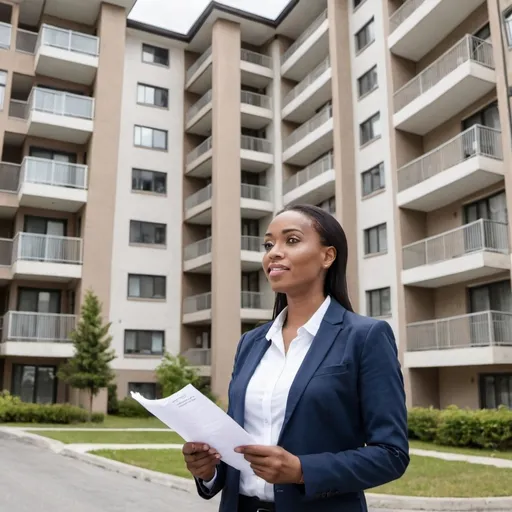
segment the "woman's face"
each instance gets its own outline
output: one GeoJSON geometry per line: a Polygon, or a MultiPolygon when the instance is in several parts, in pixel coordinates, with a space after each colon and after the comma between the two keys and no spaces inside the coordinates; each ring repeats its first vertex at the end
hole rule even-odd
{"type": "Polygon", "coordinates": [[[335,259],[336,253],[334,247],[327,247],[323,245],[311,219],[302,213],[295,211],[287,211],[277,215],[270,224],[264,237],[265,253],[263,259],[263,268],[274,292],[278,292],[295,295],[310,292],[314,289],[323,288],[323,280],[326,271],[335,259]]]}

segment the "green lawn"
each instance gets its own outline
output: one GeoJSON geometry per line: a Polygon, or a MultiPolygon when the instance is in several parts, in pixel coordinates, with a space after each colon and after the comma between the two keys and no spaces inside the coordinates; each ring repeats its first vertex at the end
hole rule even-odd
{"type": "Polygon", "coordinates": [[[430,450],[442,452],[456,453],[466,455],[480,456],[497,458],[508,459],[512,459],[512,451],[502,451],[484,450],[468,448],[463,448],[444,446],[412,440],[410,442],[410,448],[413,448],[425,450],[430,450]]]}
{"type": "Polygon", "coordinates": [[[57,440],[67,444],[76,443],[113,444],[183,444],[184,440],[177,434],[171,431],[156,432],[152,431],[147,432],[119,431],[96,431],[37,431],[36,434],[57,440]]]}
{"type": "MultiPolygon", "coordinates": [[[[430,497],[477,497],[508,496],[512,494],[512,469],[502,469],[489,466],[449,461],[427,457],[412,456],[410,465],[404,477],[397,481],[368,491],[374,493],[430,497]]],[[[99,450],[92,453],[106,458],[148,469],[187,478],[192,478],[186,469],[182,454],[179,450],[99,450]]]]}
{"type": "Polygon", "coordinates": [[[25,423],[0,423],[0,426],[19,427],[55,428],[168,428],[161,421],[154,417],[148,418],[125,418],[114,416],[106,416],[104,423],[83,423],[67,425],[51,424],[25,423]]]}

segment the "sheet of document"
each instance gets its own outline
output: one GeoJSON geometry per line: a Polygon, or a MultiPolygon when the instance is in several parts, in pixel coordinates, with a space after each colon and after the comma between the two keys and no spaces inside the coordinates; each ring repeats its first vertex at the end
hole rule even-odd
{"type": "Polygon", "coordinates": [[[187,442],[193,442],[204,443],[217,450],[224,462],[238,470],[245,472],[253,473],[249,463],[245,460],[242,454],[235,453],[234,449],[239,446],[255,444],[253,438],[237,423],[218,406],[196,389],[193,385],[189,384],[174,394],[162,399],[154,400],[145,399],[138,393],[131,392],[131,396],[151,413],[176,432],[187,442]]]}

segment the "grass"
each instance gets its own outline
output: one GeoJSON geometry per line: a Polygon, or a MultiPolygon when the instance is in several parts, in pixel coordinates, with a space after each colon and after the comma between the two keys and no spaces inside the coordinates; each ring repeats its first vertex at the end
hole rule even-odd
{"type": "Polygon", "coordinates": [[[488,450],[473,448],[466,448],[445,446],[413,440],[410,440],[410,448],[414,448],[418,449],[461,454],[465,455],[489,457],[507,459],[512,460],[512,451],[502,451],[488,450]]]}
{"type": "Polygon", "coordinates": [[[105,431],[100,431],[96,432],[92,431],[37,431],[35,434],[61,441],[66,444],[77,443],[110,444],[183,444],[184,440],[176,433],[171,431],[155,432],[139,432],[127,431],[123,432],[115,431],[111,432],[105,431]]]}
{"type": "MultiPolygon", "coordinates": [[[[404,477],[396,481],[374,489],[368,492],[381,494],[432,497],[478,497],[507,496],[512,495],[512,469],[501,469],[490,466],[448,461],[428,457],[412,456],[410,465],[404,477]]],[[[91,453],[110,459],[151,470],[187,478],[192,478],[187,470],[180,450],[99,450],[91,453]]]]}
{"type": "Polygon", "coordinates": [[[66,425],[64,424],[49,424],[27,423],[0,423],[0,426],[19,427],[55,428],[168,428],[161,421],[154,417],[146,418],[126,418],[114,416],[106,416],[104,423],[82,423],[66,425]]]}

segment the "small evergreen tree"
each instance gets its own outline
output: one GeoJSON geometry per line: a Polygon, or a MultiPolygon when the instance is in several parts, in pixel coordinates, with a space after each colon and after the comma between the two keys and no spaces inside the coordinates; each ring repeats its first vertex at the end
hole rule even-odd
{"type": "Polygon", "coordinates": [[[85,295],[81,311],[81,317],[75,330],[70,334],[75,350],[74,356],[63,365],[58,373],[58,377],[77,389],[88,390],[90,394],[89,411],[89,417],[92,416],[93,399],[102,388],[106,388],[116,376],[110,367],[110,363],[115,357],[115,353],[110,347],[112,337],[108,334],[110,323],[103,325],[103,320],[101,314],[101,304],[98,298],[90,289],[85,295]]]}

